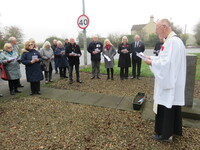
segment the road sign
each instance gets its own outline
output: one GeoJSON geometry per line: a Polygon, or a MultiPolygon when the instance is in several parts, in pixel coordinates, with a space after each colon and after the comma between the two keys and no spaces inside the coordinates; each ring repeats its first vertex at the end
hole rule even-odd
{"type": "Polygon", "coordinates": [[[84,29],[86,29],[88,27],[89,23],[89,19],[86,15],[82,15],[78,17],[77,23],[79,27],[79,28],[84,29]]]}

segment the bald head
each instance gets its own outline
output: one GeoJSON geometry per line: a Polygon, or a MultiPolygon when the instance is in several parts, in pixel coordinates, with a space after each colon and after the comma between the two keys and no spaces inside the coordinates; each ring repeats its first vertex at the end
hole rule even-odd
{"type": "Polygon", "coordinates": [[[17,43],[17,39],[14,37],[10,37],[8,40],[8,42],[12,44],[12,45],[16,45],[17,43]]]}
{"type": "Polygon", "coordinates": [[[158,20],[157,24],[166,26],[167,27],[171,27],[171,22],[167,19],[160,19],[162,20],[158,20]]]}
{"type": "Polygon", "coordinates": [[[55,45],[57,45],[57,40],[55,38],[53,41],[54,46],[55,45]]]}
{"type": "Polygon", "coordinates": [[[159,19],[156,25],[156,32],[160,39],[167,38],[168,35],[172,32],[171,23],[168,19],[161,19],[160,21],[159,19]]]}
{"type": "Polygon", "coordinates": [[[72,44],[76,43],[75,42],[74,38],[70,38],[70,43],[72,44]]]}
{"type": "Polygon", "coordinates": [[[136,34],[134,37],[134,41],[136,41],[136,42],[140,40],[140,36],[136,34]]]}
{"type": "Polygon", "coordinates": [[[99,39],[97,35],[94,35],[96,36],[92,36],[94,37],[92,38],[94,42],[97,42],[99,39]]]}

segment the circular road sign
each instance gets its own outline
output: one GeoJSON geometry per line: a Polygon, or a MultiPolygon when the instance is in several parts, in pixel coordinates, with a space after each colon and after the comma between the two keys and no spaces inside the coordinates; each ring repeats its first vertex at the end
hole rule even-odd
{"type": "Polygon", "coordinates": [[[88,27],[89,23],[89,19],[86,15],[83,15],[79,16],[77,21],[78,27],[82,29],[86,29],[88,27]]]}

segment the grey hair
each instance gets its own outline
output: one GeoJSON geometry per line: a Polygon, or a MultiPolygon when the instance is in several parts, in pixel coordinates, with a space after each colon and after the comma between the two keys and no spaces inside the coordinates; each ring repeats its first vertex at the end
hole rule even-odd
{"type": "Polygon", "coordinates": [[[9,43],[11,43],[15,40],[17,39],[14,37],[10,37],[8,40],[9,43]]]}
{"type": "Polygon", "coordinates": [[[172,27],[172,24],[168,19],[164,18],[165,19],[161,19],[157,21],[159,22],[163,25],[170,27],[172,27]]]}
{"type": "Polygon", "coordinates": [[[46,46],[50,46],[51,48],[51,45],[49,41],[45,41],[45,43],[44,43],[42,48],[45,49],[46,49],[46,46]]]}

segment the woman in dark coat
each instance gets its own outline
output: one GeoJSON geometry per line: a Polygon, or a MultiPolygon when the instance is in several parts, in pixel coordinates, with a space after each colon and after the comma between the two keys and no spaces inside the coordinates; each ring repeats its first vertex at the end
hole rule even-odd
{"type": "Polygon", "coordinates": [[[128,79],[128,70],[130,66],[131,68],[131,64],[130,53],[131,53],[130,46],[128,43],[128,39],[125,35],[122,39],[122,43],[119,45],[118,50],[119,56],[118,67],[120,67],[120,76],[121,80],[126,79],[128,79]]]}
{"type": "Polygon", "coordinates": [[[21,58],[21,62],[25,65],[27,81],[30,82],[31,89],[31,93],[30,95],[38,94],[39,96],[40,92],[40,81],[43,80],[43,76],[40,63],[42,60],[40,53],[33,48],[34,46],[34,44],[29,41],[25,43],[25,50],[24,50],[21,58]]]}
{"type": "Polygon", "coordinates": [[[57,48],[56,48],[54,53],[56,61],[56,66],[59,67],[60,78],[68,78],[66,75],[66,68],[69,66],[67,58],[65,54],[65,48],[63,46],[61,41],[58,41],[57,44],[57,48]]]}

